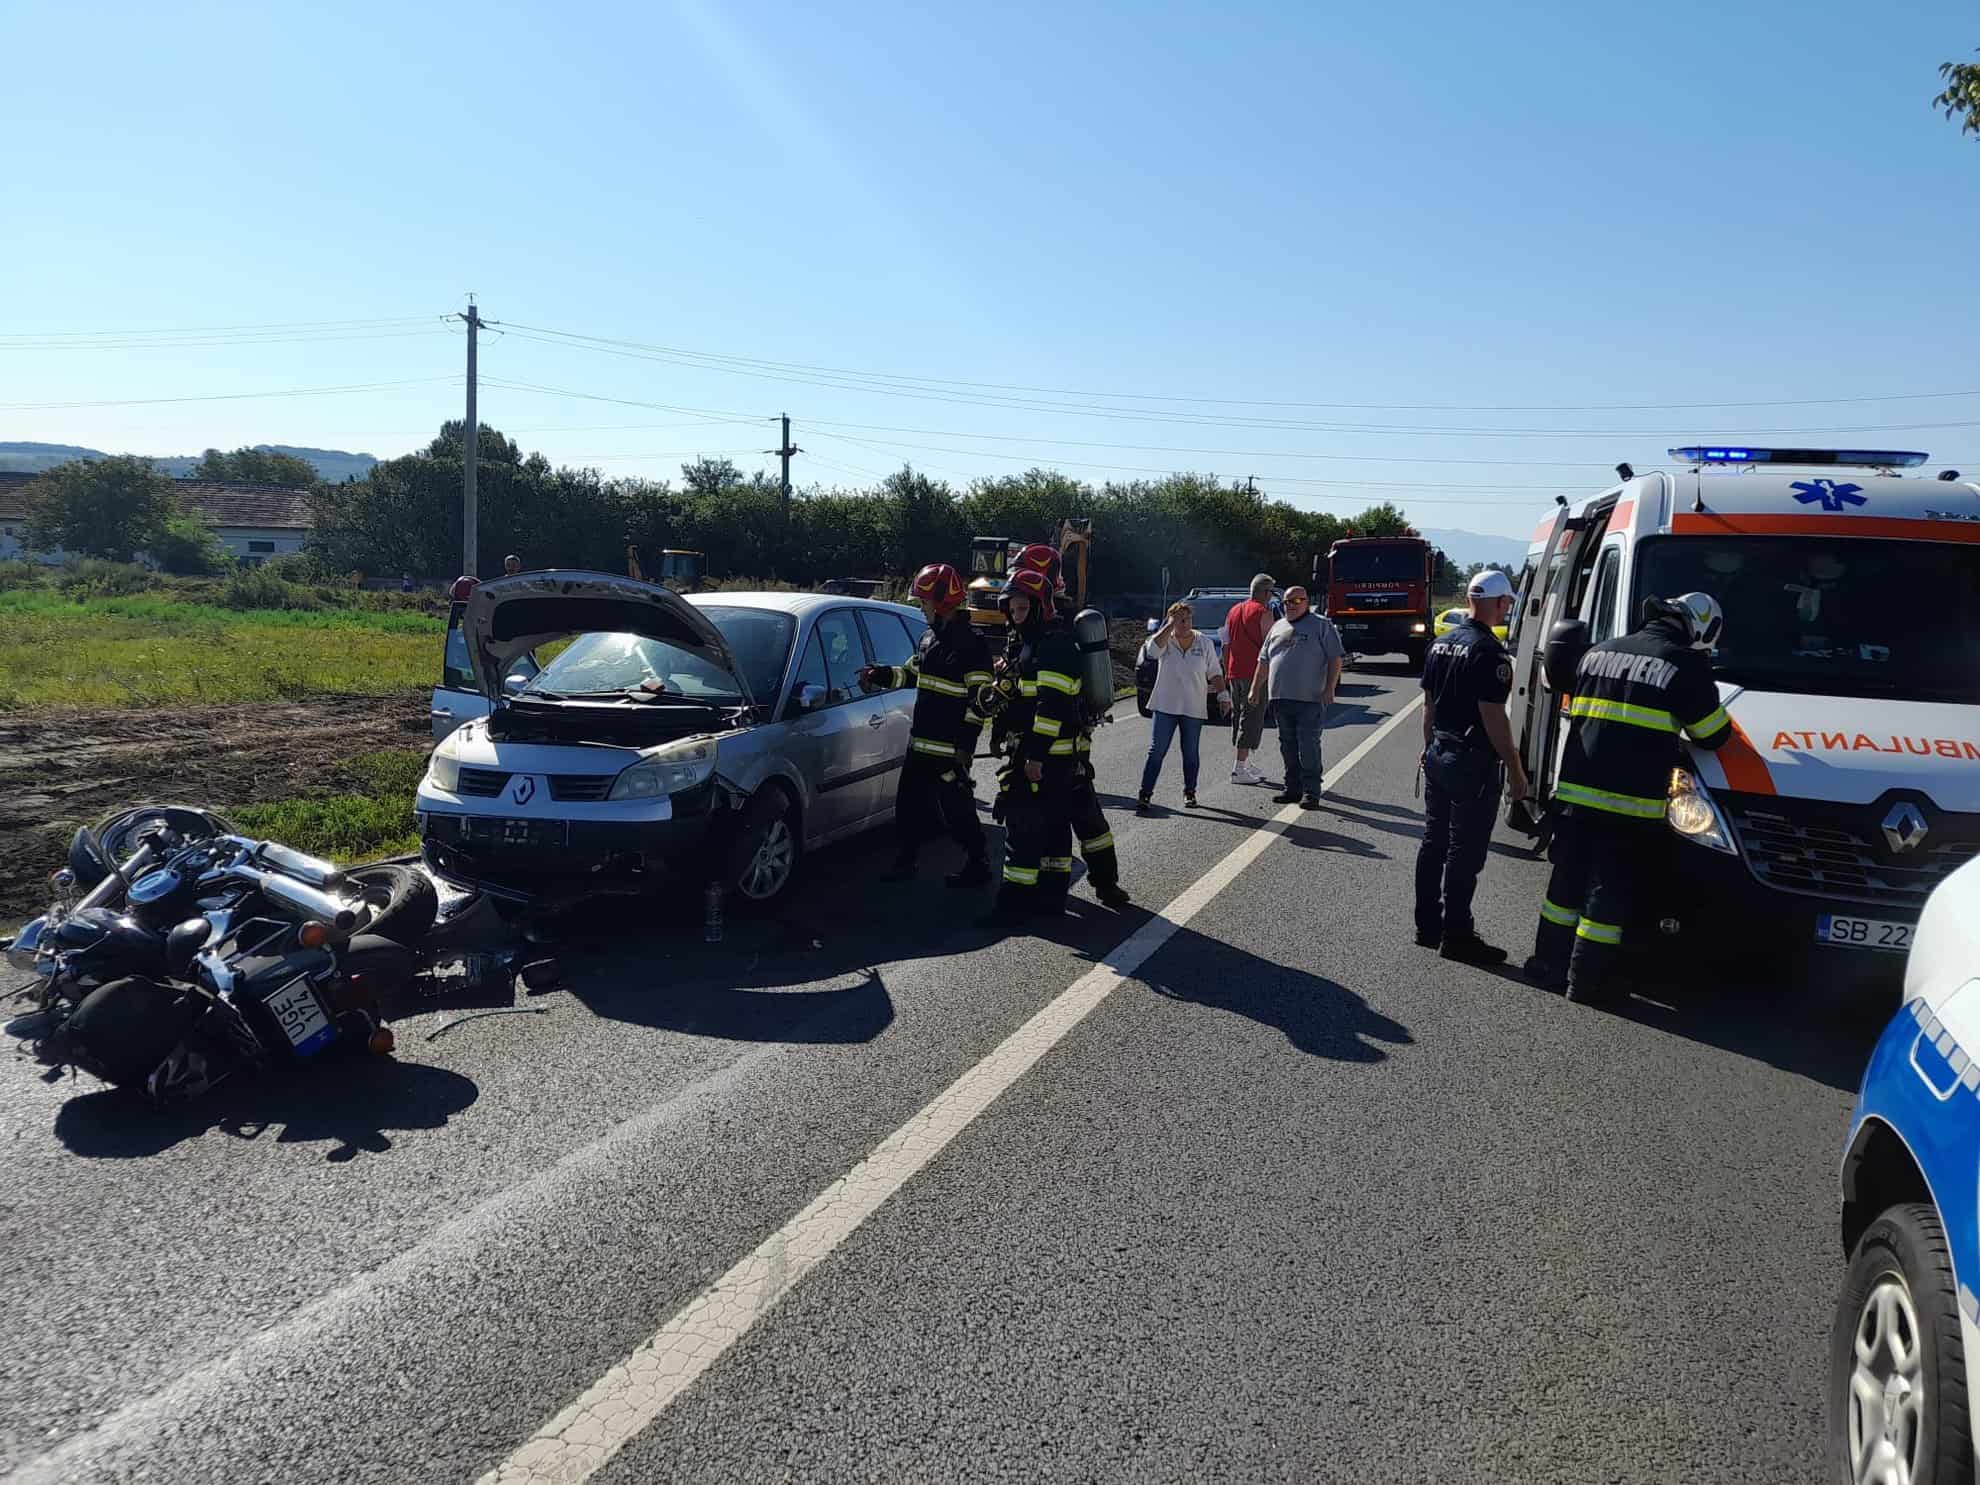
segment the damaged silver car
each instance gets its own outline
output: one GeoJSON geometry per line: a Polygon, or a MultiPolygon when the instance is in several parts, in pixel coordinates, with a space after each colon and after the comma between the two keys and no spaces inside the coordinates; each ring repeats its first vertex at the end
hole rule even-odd
{"type": "Polygon", "coordinates": [[[787,891],[804,853],[892,819],[895,776],[907,753],[913,692],[863,695],[856,678],[866,664],[904,664],[921,635],[921,618],[895,605],[813,593],[711,593],[682,597],[663,587],[605,573],[550,570],[483,583],[467,599],[459,622],[472,678],[490,711],[451,730],[435,749],[416,804],[427,864],[442,876],[521,902],[557,901],[607,891],[637,891],[669,881],[716,882],[754,902],[771,902],[787,891]],[[577,637],[539,669],[519,673],[517,662],[572,634],[577,637]]]}

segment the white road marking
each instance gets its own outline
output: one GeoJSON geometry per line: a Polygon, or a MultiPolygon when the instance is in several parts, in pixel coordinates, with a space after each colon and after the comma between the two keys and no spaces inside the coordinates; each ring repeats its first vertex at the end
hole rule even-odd
{"type": "MultiPolygon", "coordinates": [[[[590,1477],[682,1394],[808,1273],[1062,1040],[1118,986],[1265,851],[1302,812],[1296,803],[1283,808],[1085,974],[675,1315],[642,1345],[542,1426],[526,1444],[482,1478],[478,1485],[576,1485],[590,1477]]],[[[1420,693],[1348,753],[1323,781],[1331,786],[1415,712],[1422,700],[1420,693]]]]}

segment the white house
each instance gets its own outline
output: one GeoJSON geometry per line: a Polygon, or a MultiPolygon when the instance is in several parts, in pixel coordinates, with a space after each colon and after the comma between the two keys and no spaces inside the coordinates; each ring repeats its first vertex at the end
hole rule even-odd
{"type": "MultiPolygon", "coordinates": [[[[179,479],[171,481],[181,506],[202,518],[236,560],[247,566],[259,565],[273,555],[301,551],[311,527],[304,491],[261,483],[179,479]]],[[[37,476],[27,473],[0,471],[0,560],[24,557],[53,566],[65,559],[63,552],[28,552],[25,543],[27,514],[26,489],[37,476]]]]}

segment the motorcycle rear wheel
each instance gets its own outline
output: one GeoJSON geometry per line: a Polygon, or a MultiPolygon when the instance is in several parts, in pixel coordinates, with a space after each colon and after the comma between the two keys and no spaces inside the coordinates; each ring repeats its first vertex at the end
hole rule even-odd
{"type": "Polygon", "coordinates": [[[346,875],[346,882],[370,904],[373,915],[360,931],[415,948],[431,930],[438,914],[438,896],[432,881],[416,867],[382,864],[351,869],[346,875]]]}

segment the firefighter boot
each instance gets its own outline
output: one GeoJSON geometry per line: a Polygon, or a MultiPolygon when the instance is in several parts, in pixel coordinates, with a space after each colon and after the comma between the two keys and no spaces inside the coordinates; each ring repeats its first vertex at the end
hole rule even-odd
{"type": "Polygon", "coordinates": [[[1535,938],[1534,953],[1524,962],[1523,971],[1528,982],[1539,988],[1559,994],[1566,986],[1569,961],[1575,945],[1574,926],[1579,920],[1578,915],[1545,901],[1535,938]]]}
{"type": "Polygon", "coordinates": [[[1618,947],[1584,936],[1577,936],[1567,967],[1564,989],[1565,998],[1571,1002],[1584,1005],[1597,1004],[1612,998],[1614,994],[1615,961],[1619,953],[1618,947]]]}
{"type": "Polygon", "coordinates": [[[982,855],[969,858],[961,869],[945,876],[945,886],[957,889],[971,889],[987,885],[992,879],[987,861],[982,855]]]}

